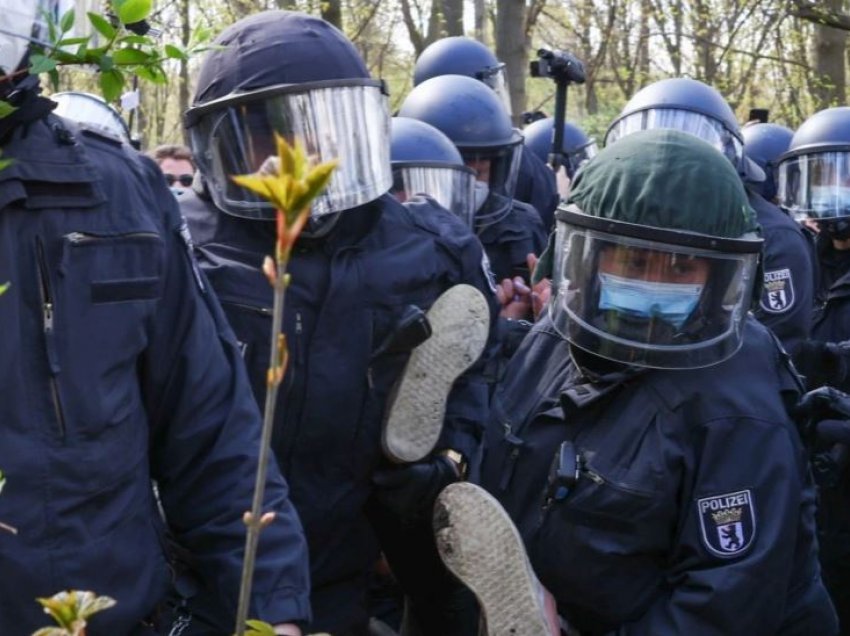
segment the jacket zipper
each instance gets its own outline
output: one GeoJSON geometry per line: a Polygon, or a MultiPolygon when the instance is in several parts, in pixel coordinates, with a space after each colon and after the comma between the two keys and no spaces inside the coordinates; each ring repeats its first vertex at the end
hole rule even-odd
{"type": "Polygon", "coordinates": [[[140,238],[141,239],[160,239],[159,233],[151,232],[136,232],[113,235],[98,235],[81,232],[72,232],[64,236],[72,245],[85,245],[99,242],[140,238]]]}
{"type": "Polygon", "coordinates": [[[42,239],[38,236],[36,242],[38,276],[40,283],[40,294],[42,303],[43,319],[43,328],[47,355],[50,373],[49,381],[54,410],[58,425],[60,437],[64,438],[66,433],[66,422],[60,396],[57,378],[60,368],[55,340],[54,322],[55,306],[50,284],[49,273],[42,239]]]}
{"type": "Polygon", "coordinates": [[[221,300],[221,304],[236,307],[248,311],[260,314],[266,316],[272,316],[273,312],[272,308],[257,306],[233,301],[222,298],[221,300]]]}

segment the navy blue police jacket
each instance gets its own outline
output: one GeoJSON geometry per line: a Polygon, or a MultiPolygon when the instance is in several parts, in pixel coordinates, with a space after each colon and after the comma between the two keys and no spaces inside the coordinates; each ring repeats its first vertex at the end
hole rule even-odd
{"type": "Polygon", "coordinates": [[[501,215],[495,214],[497,218],[491,222],[476,218],[476,233],[483,246],[493,274],[497,282],[517,276],[530,280],[527,262],[527,254],[532,253],[539,256],[546,246],[547,235],[539,216],[532,206],[517,200],[510,200],[500,195],[491,194],[481,210],[490,215],[493,208],[503,208],[501,215]]]}
{"type": "MultiPolygon", "coordinates": [[[[69,127],[52,115],[18,132],[2,150],[14,162],[0,172],[0,280],[11,285],[0,298],[0,359],[0,468],[8,481],[0,497],[0,520],[18,530],[16,535],[0,531],[0,634],[28,634],[50,621],[34,599],[70,589],[89,590],[115,598],[118,604],[90,620],[91,636],[148,633],[142,625],[166,595],[173,579],[164,540],[165,529],[150,483],[156,479],[171,535],[190,555],[207,592],[235,619],[245,533],[242,515],[250,506],[258,456],[260,419],[231,330],[193,260],[176,203],[155,163],[115,141],[69,127]]],[[[310,620],[305,539],[279,470],[270,465],[265,509],[277,512],[277,521],[263,532],[250,614],[274,622],[310,620]]],[[[232,624],[219,626],[229,634],[232,624]]]]}
{"type": "Polygon", "coordinates": [[[541,219],[544,229],[547,233],[554,228],[554,213],[560,201],[554,172],[535,154],[523,148],[517,176],[517,181],[514,198],[534,207],[541,219]]]}
{"type": "Polygon", "coordinates": [[[809,337],[812,324],[812,314],[816,284],[816,257],[811,243],[798,223],[776,206],[748,188],[748,201],[755,211],[764,237],[763,267],[764,283],[759,303],[755,310],[756,317],[773,331],[788,352],[793,353],[798,344],[809,337]]]}
{"type": "Polygon", "coordinates": [[[609,634],[628,635],[693,634],[703,636],[836,634],[836,618],[820,578],[814,522],[815,496],[805,454],[782,401],[796,399],[799,381],[785,365],[772,335],[752,318],[746,322],[743,347],[725,362],[705,369],[624,371],[591,379],[571,361],[569,345],[544,317],[524,340],[495,396],[485,440],[482,482],[500,500],[519,527],[538,578],[554,594],[560,614],[584,635],[609,634]],[[559,489],[549,470],[565,440],[572,442],[579,469],[576,482],[559,489]]]}
{"type": "MultiPolygon", "coordinates": [[[[375,551],[364,548],[369,531],[363,508],[373,489],[370,476],[381,463],[380,431],[388,396],[410,352],[388,346],[406,308],[413,304],[426,311],[442,292],[459,283],[470,283],[485,293],[491,305],[493,331],[498,307],[479,242],[457,217],[420,196],[402,205],[386,194],[371,203],[339,214],[332,229],[322,238],[299,237],[288,265],[291,279],[286,296],[284,326],[291,358],[279,396],[272,447],[292,488],[292,497],[304,525],[310,550],[314,631],[342,632],[368,619],[363,601],[365,576],[375,562],[375,551]]],[[[181,201],[201,262],[243,348],[255,395],[261,404],[265,398],[273,290],[259,268],[265,255],[273,252],[274,223],[233,218],[217,210],[213,204],[193,194],[181,201]]],[[[488,412],[488,389],[482,369],[492,354],[486,353],[480,362],[457,381],[448,400],[445,427],[436,449],[455,449],[470,459],[477,457],[488,412]]]]}

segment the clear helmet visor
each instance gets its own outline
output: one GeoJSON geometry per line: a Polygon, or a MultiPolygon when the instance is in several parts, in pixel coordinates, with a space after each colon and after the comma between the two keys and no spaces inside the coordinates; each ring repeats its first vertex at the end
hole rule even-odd
{"type": "Polygon", "coordinates": [[[465,147],[459,146],[465,165],[473,170],[477,180],[486,183],[490,192],[512,199],[516,188],[523,149],[522,139],[519,135],[517,139],[509,144],[495,148],[489,147],[465,147]]]}
{"type": "Polygon", "coordinates": [[[590,142],[578,149],[568,154],[567,159],[569,163],[571,174],[575,175],[580,168],[598,154],[598,148],[595,140],[591,140],[590,142]]]}
{"type": "Polygon", "coordinates": [[[390,164],[390,118],[387,100],[380,82],[348,80],[311,85],[276,87],[238,96],[225,98],[192,109],[186,114],[194,152],[217,206],[227,213],[246,218],[273,219],[275,214],[271,204],[233,182],[231,176],[272,170],[276,163],[275,133],[292,142],[296,140],[302,144],[311,164],[340,159],[326,191],[314,201],[311,212],[313,218],[354,208],[376,199],[389,190],[392,184],[390,164]]]}
{"type": "Polygon", "coordinates": [[[476,73],[476,78],[480,80],[494,91],[502,103],[508,115],[512,116],[512,110],[506,65],[500,64],[476,73]]]}
{"type": "Polygon", "coordinates": [[[624,364],[655,368],[696,368],[713,365],[729,357],[740,347],[744,322],[752,295],[752,287],[758,262],[758,253],[726,253],[613,234],[570,225],[559,220],[556,235],[556,256],[552,299],[549,306],[550,317],[557,331],[571,343],[596,355],[624,364]]]}
{"type": "Polygon", "coordinates": [[[850,217],[850,151],[833,151],[794,156],[781,162],[779,166],[778,191],[779,204],[798,220],[810,219],[819,220],[842,219],[850,217]]]}
{"type": "Polygon", "coordinates": [[[439,165],[415,165],[393,164],[393,193],[402,203],[419,194],[425,194],[433,198],[439,205],[455,214],[468,226],[472,228],[472,221],[475,210],[474,188],[475,184],[475,176],[472,170],[461,166],[439,165]]]}
{"type": "Polygon", "coordinates": [[[606,136],[606,146],[637,131],[656,129],[675,129],[695,136],[707,142],[719,150],[737,167],[743,164],[743,143],[718,120],[696,112],[685,110],[656,108],[636,112],[621,118],[612,125],[606,136]]]}
{"type": "Polygon", "coordinates": [[[130,143],[130,134],[127,125],[119,113],[110,105],[100,98],[86,93],[66,92],[51,95],[50,98],[58,104],[54,113],[62,117],[103,130],[127,143],[130,143]]]}

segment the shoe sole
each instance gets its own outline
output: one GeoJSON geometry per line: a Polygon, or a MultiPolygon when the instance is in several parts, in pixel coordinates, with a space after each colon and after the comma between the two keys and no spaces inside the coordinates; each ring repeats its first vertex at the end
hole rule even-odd
{"type": "Polygon", "coordinates": [[[459,482],[447,486],[436,500],[433,520],[437,549],[446,567],[474,593],[482,610],[488,636],[550,636],[549,628],[542,610],[538,584],[527,558],[523,542],[514,524],[497,500],[481,488],[467,482],[459,482]]]}
{"type": "Polygon", "coordinates": [[[459,284],[444,292],[426,313],[433,335],[413,350],[390,402],[382,433],[382,445],[384,453],[390,460],[399,463],[408,463],[421,460],[432,451],[441,434],[448,396],[456,379],[478,360],[486,344],[490,325],[489,306],[483,294],[471,285],[459,284]]]}

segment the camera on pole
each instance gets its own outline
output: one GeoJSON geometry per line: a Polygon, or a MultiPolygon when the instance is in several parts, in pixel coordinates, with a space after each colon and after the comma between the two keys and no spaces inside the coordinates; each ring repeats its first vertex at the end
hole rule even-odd
{"type": "Polygon", "coordinates": [[[564,165],[567,175],[572,180],[573,175],[568,161],[563,157],[563,131],[567,102],[567,87],[572,84],[583,84],[586,79],[585,70],[583,62],[570,53],[563,51],[552,51],[542,48],[537,51],[538,59],[530,62],[530,76],[549,78],[555,81],[556,87],[553,140],[552,149],[549,155],[549,163],[555,173],[564,165]]]}

